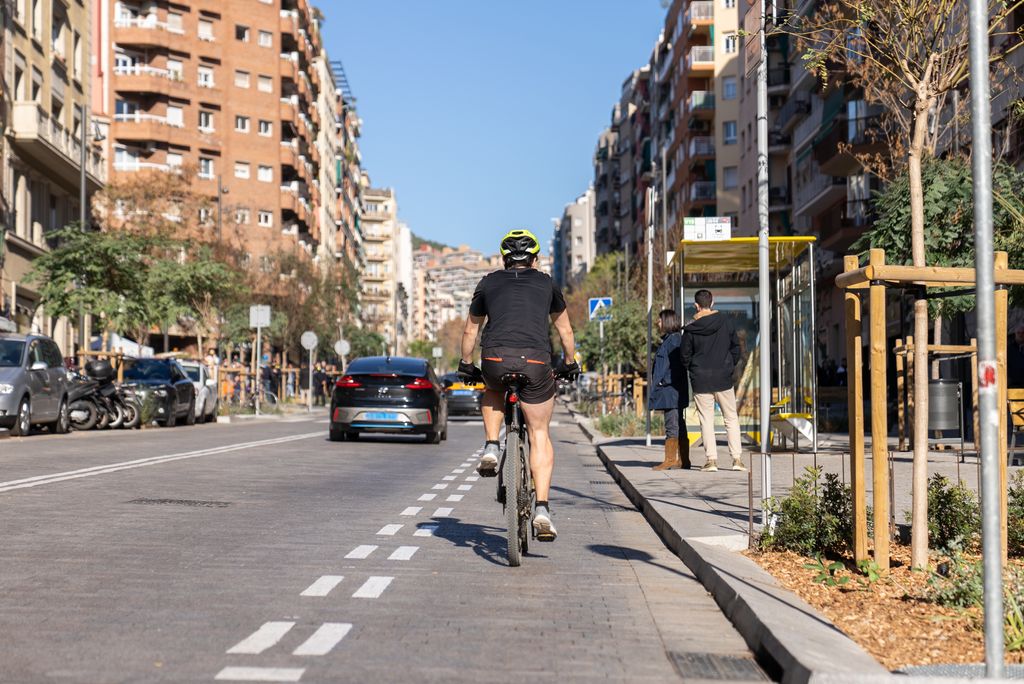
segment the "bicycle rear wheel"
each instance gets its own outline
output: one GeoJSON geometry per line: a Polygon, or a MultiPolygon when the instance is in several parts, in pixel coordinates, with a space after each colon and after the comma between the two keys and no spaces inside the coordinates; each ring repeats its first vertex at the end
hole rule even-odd
{"type": "Polygon", "coordinates": [[[520,567],[522,554],[519,516],[521,507],[522,473],[520,453],[520,436],[517,426],[509,425],[506,438],[506,450],[502,476],[505,489],[505,511],[507,534],[507,553],[510,567],[520,567]]]}
{"type": "Polygon", "coordinates": [[[531,534],[531,522],[533,487],[531,480],[529,444],[529,439],[524,439],[520,441],[520,462],[521,482],[519,500],[519,508],[520,512],[519,523],[520,542],[522,555],[525,555],[528,551],[531,534]]]}

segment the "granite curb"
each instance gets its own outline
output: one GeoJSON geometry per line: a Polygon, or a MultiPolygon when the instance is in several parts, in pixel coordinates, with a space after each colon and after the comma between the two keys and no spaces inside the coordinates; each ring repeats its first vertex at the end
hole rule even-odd
{"type": "Polygon", "coordinates": [[[569,410],[575,421],[595,446],[599,457],[615,480],[665,543],[696,575],[760,660],[775,664],[781,681],[787,684],[844,684],[850,682],[906,680],[905,676],[892,675],[866,652],[811,606],[780,586],[774,578],[746,557],[723,548],[685,537],[682,531],[674,527],[658,509],[622,472],[601,446],[604,437],[585,416],[569,410]]]}

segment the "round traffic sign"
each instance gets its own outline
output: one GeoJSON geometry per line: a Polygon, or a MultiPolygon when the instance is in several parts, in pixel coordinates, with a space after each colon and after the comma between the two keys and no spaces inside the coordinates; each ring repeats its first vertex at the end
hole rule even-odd
{"type": "Polygon", "coordinates": [[[350,344],[347,340],[342,339],[337,341],[334,346],[334,350],[337,355],[342,357],[347,356],[351,349],[350,344]]]}
{"type": "Polygon", "coordinates": [[[316,348],[318,343],[318,337],[314,331],[306,331],[301,335],[300,340],[302,347],[308,351],[310,351],[316,348]]]}

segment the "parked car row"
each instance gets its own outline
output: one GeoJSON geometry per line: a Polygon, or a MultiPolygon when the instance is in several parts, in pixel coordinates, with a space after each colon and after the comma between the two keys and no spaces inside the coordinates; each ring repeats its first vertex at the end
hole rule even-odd
{"type": "Polygon", "coordinates": [[[58,347],[52,339],[41,335],[0,334],[0,428],[7,428],[15,435],[28,435],[34,427],[45,427],[52,433],[60,434],[75,430],[139,427],[144,422],[154,421],[165,427],[215,420],[218,408],[218,397],[215,384],[203,363],[170,359],[123,359],[122,383],[115,382],[117,373],[109,361],[102,359],[90,361],[77,371],[66,368],[58,347]]]}

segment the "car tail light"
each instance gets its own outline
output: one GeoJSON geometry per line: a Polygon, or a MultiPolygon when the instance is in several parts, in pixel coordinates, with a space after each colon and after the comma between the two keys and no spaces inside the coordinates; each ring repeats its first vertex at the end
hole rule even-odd
{"type": "Polygon", "coordinates": [[[336,388],[340,388],[345,389],[361,387],[363,385],[357,381],[350,375],[345,375],[339,379],[336,383],[336,388]]]}
{"type": "Polygon", "coordinates": [[[411,382],[405,385],[405,388],[416,390],[429,390],[434,388],[433,383],[423,377],[417,377],[411,382]]]}

